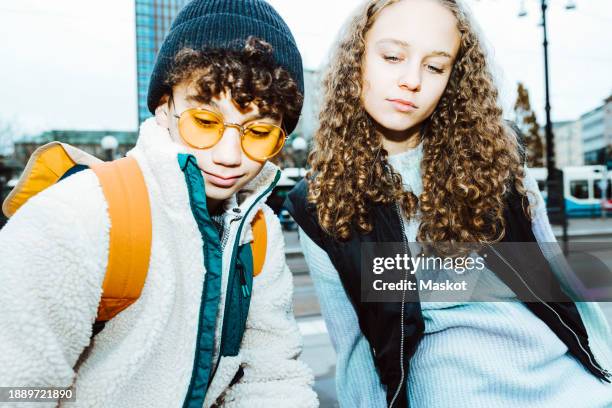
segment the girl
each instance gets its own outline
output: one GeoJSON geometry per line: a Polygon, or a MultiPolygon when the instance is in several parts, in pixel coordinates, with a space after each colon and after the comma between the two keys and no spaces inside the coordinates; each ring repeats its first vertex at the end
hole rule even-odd
{"type": "Polygon", "coordinates": [[[309,159],[312,170],[290,193],[286,205],[299,225],[304,253],[320,299],[322,312],[338,356],[336,379],[338,399],[342,407],[442,407],[577,406],[600,407],[612,405],[612,388],[606,368],[610,367],[609,329],[597,304],[580,302],[520,302],[515,294],[531,288],[504,277],[506,272],[516,272],[522,283],[532,279],[527,262],[548,265],[541,250],[528,258],[519,252],[493,253],[487,264],[500,284],[505,302],[434,302],[414,301],[367,303],[360,298],[361,245],[370,242],[436,242],[492,244],[498,242],[555,242],[536,182],[524,169],[516,136],[504,125],[495,87],[480,40],[464,8],[455,0],[372,0],[358,12],[336,50],[324,82],[324,97],[319,127],[309,159]]]}

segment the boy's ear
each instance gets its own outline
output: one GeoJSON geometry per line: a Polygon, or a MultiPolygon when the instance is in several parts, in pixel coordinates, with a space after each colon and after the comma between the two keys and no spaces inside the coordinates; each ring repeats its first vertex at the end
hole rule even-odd
{"type": "Polygon", "coordinates": [[[156,121],[158,125],[164,128],[169,129],[170,121],[170,109],[168,101],[169,101],[169,95],[164,95],[160,100],[159,104],[155,110],[155,115],[156,121]]]}

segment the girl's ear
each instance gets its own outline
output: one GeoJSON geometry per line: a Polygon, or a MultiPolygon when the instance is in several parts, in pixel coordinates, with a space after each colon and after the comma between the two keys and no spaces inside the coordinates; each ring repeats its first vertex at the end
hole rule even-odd
{"type": "Polygon", "coordinates": [[[170,120],[169,121],[170,116],[169,95],[164,95],[161,99],[155,111],[155,115],[156,121],[158,125],[169,130],[170,120]]]}

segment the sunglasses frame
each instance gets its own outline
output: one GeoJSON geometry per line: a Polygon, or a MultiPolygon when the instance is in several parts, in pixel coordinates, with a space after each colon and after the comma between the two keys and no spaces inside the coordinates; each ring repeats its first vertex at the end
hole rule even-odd
{"type": "MultiPolygon", "coordinates": [[[[242,151],[250,158],[255,161],[263,162],[277,155],[282,149],[288,138],[286,131],[280,126],[265,122],[254,122],[246,126],[235,123],[225,122],[223,117],[215,112],[207,109],[199,108],[190,108],[183,111],[179,116],[176,112],[172,115],[178,120],[178,126],[179,134],[185,143],[194,148],[199,149],[209,149],[218,143],[222,138],[227,128],[235,128],[239,131],[240,137],[240,143],[242,151]],[[180,128],[181,128],[180,124],[186,115],[190,115],[195,111],[209,114],[218,119],[221,126],[218,139],[208,147],[204,148],[195,146],[186,139],[181,133],[180,128]],[[263,158],[257,158],[253,156],[245,149],[244,144],[245,133],[248,128],[257,125],[273,126],[279,130],[283,136],[281,136],[282,142],[277,151],[270,155],[263,158]]],[[[175,106],[172,100],[173,105],[175,106]]]]}

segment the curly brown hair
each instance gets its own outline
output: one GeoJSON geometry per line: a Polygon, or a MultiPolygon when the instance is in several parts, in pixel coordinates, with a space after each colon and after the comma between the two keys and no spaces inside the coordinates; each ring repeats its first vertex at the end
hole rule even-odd
{"type": "Polygon", "coordinates": [[[303,97],[296,82],[286,70],[276,64],[273,58],[273,49],[270,44],[256,37],[250,36],[241,50],[219,48],[206,48],[199,50],[184,48],[177,53],[165,82],[171,89],[178,84],[194,84],[196,92],[195,101],[207,104],[212,98],[225,91],[229,91],[234,101],[242,108],[254,102],[262,115],[279,119],[282,115],[283,121],[299,117],[303,97]]]}
{"type": "MultiPolygon", "coordinates": [[[[388,153],[382,146],[382,135],[376,131],[374,121],[366,112],[360,99],[362,92],[362,61],[365,51],[365,36],[382,9],[401,0],[373,0],[351,20],[332,57],[323,82],[323,101],[313,147],[308,159],[310,164],[308,201],[316,204],[318,221],[323,229],[337,239],[348,240],[353,232],[368,233],[373,228],[368,209],[371,205],[398,202],[409,217],[415,217],[418,206],[421,213],[417,239],[422,242],[473,243],[490,243],[502,240],[505,230],[503,213],[506,196],[513,182],[521,196],[525,198],[524,175],[517,138],[503,122],[502,111],[497,102],[498,93],[489,70],[485,52],[465,10],[454,0],[437,0],[454,14],[461,37],[460,48],[446,88],[434,112],[422,125],[423,158],[422,163],[423,191],[418,198],[411,192],[403,191],[401,176],[388,165],[388,153]]],[[[532,213],[523,200],[523,207],[529,217],[532,213]]]]}

